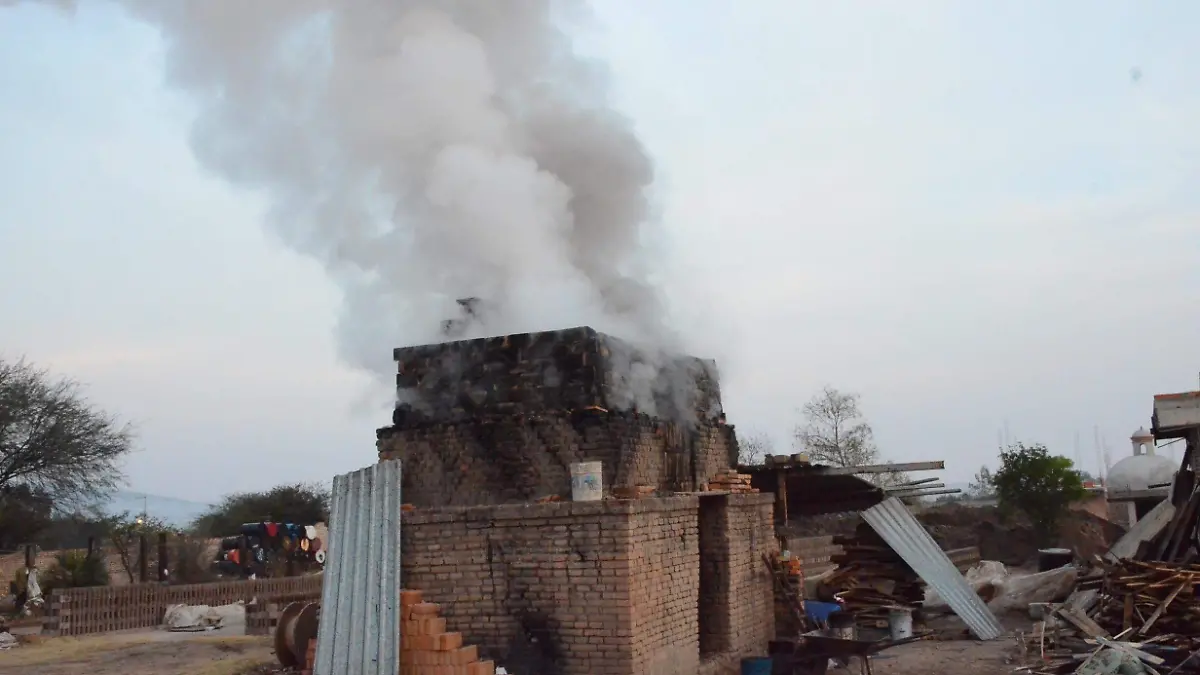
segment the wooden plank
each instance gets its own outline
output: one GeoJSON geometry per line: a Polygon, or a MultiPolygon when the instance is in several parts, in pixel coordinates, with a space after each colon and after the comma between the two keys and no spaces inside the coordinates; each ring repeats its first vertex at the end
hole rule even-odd
{"type": "Polygon", "coordinates": [[[1169,500],[1164,500],[1157,505],[1143,518],[1137,521],[1130,530],[1123,535],[1105,555],[1105,559],[1114,562],[1124,559],[1133,559],[1136,554],[1141,543],[1153,539],[1171,522],[1176,512],[1175,506],[1169,500]]]}
{"type": "Polygon", "coordinates": [[[1147,632],[1160,617],[1173,600],[1186,588],[1192,585],[1191,579],[1187,579],[1176,586],[1172,591],[1159,605],[1139,630],[1139,634],[1145,635],[1147,632]]]}
{"type": "Polygon", "coordinates": [[[1096,639],[1103,638],[1109,638],[1110,634],[1102,627],[1081,612],[1076,609],[1067,607],[1060,607],[1056,613],[1088,635],[1096,639]]]}

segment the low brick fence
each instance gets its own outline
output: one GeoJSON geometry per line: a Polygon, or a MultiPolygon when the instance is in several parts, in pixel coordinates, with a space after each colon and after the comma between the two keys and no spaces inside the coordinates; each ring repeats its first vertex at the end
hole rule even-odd
{"type": "Polygon", "coordinates": [[[155,627],[161,625],[167,606],[179,604],[217,606],[241,602],[247,603],[247,633],[266,632],[273,625],[272,606],[279,607],[285,600],[319,601],[322,575],[167,586],[157,584],[145,584],[57,590],[52,593],[43,625],[43,634],[66,636],[155,627]]]}

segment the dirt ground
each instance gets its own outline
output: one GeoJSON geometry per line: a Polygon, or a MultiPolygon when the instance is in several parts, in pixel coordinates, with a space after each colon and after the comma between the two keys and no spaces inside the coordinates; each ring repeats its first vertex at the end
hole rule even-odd
{"type": "MultiPolygon", "coordinates": [[[[1008,636],[989,642],[979,642],[971,640],[939,641],[920,641],[888,650],[872,658],[872,669],[875,675],[1000,675],[1008,675],[1020,664],[1015,659],[1014,640],[1008,636]]],[[[849,673],[857,673],[857,664],[851,663],[849,673]]],[[[835,669],[830,673],[840,673],[835,669]]]]}
{"type": "Polygon", "coordinates": [[[258,666],[276,663],[269,642],[266,637],[198,637],[176,638],[177,634],[156,632],[77,638],[53,638],[37,640],[0,653],[0,675],[204,675],[243,675],[254,672],[258,666]]]}
{"type": "MultiPolygon", "coordinates": [[[[0,654],[0,675],[245,675],[274,672],[275,661],[268,639],[259,637],[183,637],[159,632],[89,637],[80,639],[64,638],[39,640],[0,654]]],[[[966,639],[920,641],[888,650],[872,658],[873,673],[879,675],[1008,675],[1021,663],[1016,640],[1011,633],[993,641],[982,642],[966,639]]],[[[858,674],[860,665],[852,661],[847,668],[829,670],[831,675],[858,674]]],[[[1025,626],[1025,621],[1004,621],[1007,626],[1025,626]]]]}

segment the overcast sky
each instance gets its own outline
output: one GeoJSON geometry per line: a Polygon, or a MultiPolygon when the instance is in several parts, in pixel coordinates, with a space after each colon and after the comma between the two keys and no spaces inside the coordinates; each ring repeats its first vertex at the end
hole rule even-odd
{"type": "MultiPolygon", "coordinates": [[[[631,117],[658,166],[654,196],[670,235],[661,273],[692,352],[720,359],[726,412],[741,433],[769,433],[780,452],[789,449],[799,406],[825,384],[858,394],[886,459],[946,461],[948,481],[964,480],[995,456],[1000,436],[1041,443],[1072,457],[1079,435],[1084,468],[1097,469],[1096,426],[1118,459],[1129,451],[1128,434],[1149,422],[1153,394],[1195,389],[1200,368],[1200,58],[1200,5],[1187,2],[872,2],[594,0],[599,27],[580,36],[580,48],[610,63],[618,107],[631,117]]],[[[126,469],[133,489],[196,500],[298,480],[324,480],[375,461],[374,429],[390,422],[363,374],[339,362],[334,337],[341,296],[319,264],[288,249],[262,226],[265,196],[230,185],[200,167],[188,145],[194,102],[166,84],[161,36],[103,0],[85,0],[74,17],[35,5],[0,10],[0,354],[23,356],[88,383],[94,402],[136,423],[141,435],[126,469]]]]}

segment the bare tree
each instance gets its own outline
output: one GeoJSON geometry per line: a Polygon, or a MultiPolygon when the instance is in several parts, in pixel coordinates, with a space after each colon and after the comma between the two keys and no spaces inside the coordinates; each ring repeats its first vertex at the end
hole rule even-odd
{"type": "Polygon", "coordinates": [[[968,488],[968,495],[976,499],[986,499],[996,496],[996,491],[993,473],[985,464],[975,475],[968,488]]]}
{"type": "Polygon", "coordinates": [[[132,433],[130,428],[91,406],[82,395],[78,383],[64,378],[54,379],[48,373],[23,360],[8,362],[0,359],[0,490],[19,485],[48,496],[60,507],[85,505],[111,493],[122,479],[117,463],[131,448],[132,433]]]}
{"type": "MultiPolygon", "coordinates": [[[[862,415],[857,394],[843,393],[827,385],[803,407],[804,423],[798,426],[795,432],[796,444],[806,452],[815,463],[846,467],[881,463],[879,451],[874,441],[872,428],[862,415]]],[[[864,479],[880,487],[891,487],[905,483],[909,480],[906,474],[899,472],[864,474],[864,479]]]]}
{"type": "Polygon", "coordinates": [[[797,445],[807,452],[811,460],[817,463],[846,467],[870,464],[878,460],[878,451],[874,443],[872,430],[859,411],[859,395],[842,393],[827,385],[822,391],[805,404],[802,410],[805,422],[796,428],[795,437],[797,445]]]}
{"type": "Polygon", "coordinates": [[[752,433],[738,440],[738,465],[750,465],[761,464],[767,455],[774,454],[774,441],[770,436],[760,433],[752,433]]]}

